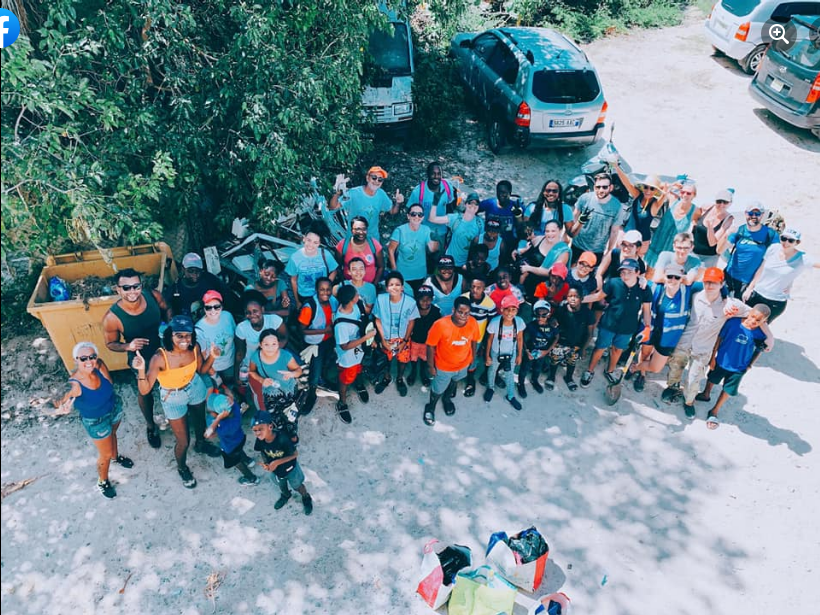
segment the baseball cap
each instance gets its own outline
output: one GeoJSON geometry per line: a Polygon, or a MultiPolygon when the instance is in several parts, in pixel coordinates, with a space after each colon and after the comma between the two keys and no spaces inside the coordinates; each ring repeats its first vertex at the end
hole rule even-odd
{"type": "Polygon", "coordinates": [[[232,405],[230,400],[226,395],[220,394],[212,394],[207,399],[207,410],[219,414],[225,411],[230,411],[232,405]]]}
{"type": "Polygon", "coordinates": [[[172,318],[168,326],[170,327],[173,332],[185,332],[192,333],[194,330],[194,325],[192,319],[186,315],[177,315],[172,318]]]}
{"type": "Polygon", "coordinates": [[[684,267],[677,263],[671,263],[665,267],[664,271],[665,275],[675,275],[683,277],[685,275],[685,271],[684,267]]]}
{"type": "Polygon", "coordinates": [[[477,192],[472,192],[470,193],[469,193],[465,201],[466,204],[466,202],[475,201],[480,203],[480,197],[477,192]]]}
{"type": "Polygon", "coordinates": [[[203,296],[203,303],[207,303],[211,301],[216,300],[223,302],[223,297],[218,291],[214,290],[208,290],[203,296]]]}
{"type": "Polygon", "coordinates": [[[272,425],[273,423],[273,418],[270,412],[264,411],[258,411],[254,416],[252,420],[252,427],[263,424],[272,425]]]}
{"type": "Polygon", "coordinates": [[[421,285],[416,293],[416,298],[424,296],[433,297],[434,295],[434,291],[432,287],[428,285],[421,285]]]}
{"type": "Polygon", "coordinates": [[[455,262],[452,256],[445,255],[438,258],[438,268],[455,268],[455,262]]]}
{"type": "Polygon", "coordinates": [[[781,233],[781,237],[791,238],[799,241],[801,238],[801,232],[793,228],[787,228],[781,233]]]}
{"type": "Polygon", "coordinates": [[[593,252],[587,251],[582,253],[578,259],[578,262],[582,262],[592,267],[594,267],[597,263],[597,257],[593,252]]]}
{"type": "Polygon", "coordinates": [[[202,259],[198,254],[194,253],[186,253],[182,260],[182,266],[186,268],[196,268],[203,269],[203,263],[202,259]]]}
{"type": "Polygon", "coordinates": [[[733,196],[732,192],[726,189],[723,189],[718,192],[715,197],[715,201],[725,201],[731,203],[733,200],[733,196]]]}
{"type": "Polygon", "coordinates": [[[507,295],[501,299],[501,308],[503,309],[511,307],[519,307],[519,301],[515,296],[511,295],[507,295]]]}
{"type": "Polygon", "coordinates": [[[566,279],[568,272],[567,268],[565,264],[560,262],[556,262],[550,269],[550,275],[556,275],[562,278],[562,279],[566,279]]]}
{"type": "Polygon", "coordinates": [[[722,269],[715,267],[710,267],[705,270],[703,277],[703,282],[713,282],[722,283],[724,280],[724,273],[722,269]]]}
{"type": "Polygon", "coordinates": [[[540,309],[545,309],[551,312],[552,308],[550,303],[545,300],[541,299],[536,301],[533,308],[533,311],[536,312],[540,309]]]}
{"type": "Polygon", "coordinates": [[[642,242],[642,235],[640,231],[632,229],[623,234],[622,241],[633,244],[640,245],[642,242]]]}
{"type": "Polygon", "coordinates": [[[378,166],[374,166],[369,169],[367,173],[368,175],[372,174],[381,176],[381,177],[386,179],[388,177],[388,173],[382,167],[378,166]]]}
{"type": "Polygon", "coordinates": [[[495,219],[492,219],[487,221],[486,226],[487,230],[493,230],[497,231],[501,229],[501,224],[499,220],[495,219]]]}
{"type": "Polygon", "coordinates": [[[621,263],[618,269],[620,271],[626,269],[635,271],[639,271],[640,269],[638,261],[634,259],[624,259],[621,263]]]}
{"type": "Polygon", "coordinates": [[[766,210],[765,206],[761,202],[757,201],[751,201],[745,208],[745,212],[759,211],[760,213],[764,213],[766,210]]]}

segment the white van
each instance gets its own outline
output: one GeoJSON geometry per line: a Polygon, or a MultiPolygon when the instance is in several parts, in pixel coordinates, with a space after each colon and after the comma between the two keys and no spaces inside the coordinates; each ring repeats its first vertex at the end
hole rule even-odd
{"type": "Polygon", "coordinates": [[[706,33],[711,43],[717,50],[738,61],[742,69],[749,74],[755,73],[771,41],[770,37],[764,33],[764,28],[774,23],[787,24],[793,15],[812,16],[820,16],[820,0],[785,1],[781,0],[719,0],[713,7],[705,23],[706,33]]]}
{"type": "Polygon", "coordinates": [[[376,30],[371,33],[368,48],[368,57],[365,62],[362,102],[366,114],[376,129],[406,129],[413,118],[414,107],[412,96],[414,65],[412,37],[409,21],[398,18],[395,12],[380,7],[390,21],[391,30],[386,31],[376,30]]]}

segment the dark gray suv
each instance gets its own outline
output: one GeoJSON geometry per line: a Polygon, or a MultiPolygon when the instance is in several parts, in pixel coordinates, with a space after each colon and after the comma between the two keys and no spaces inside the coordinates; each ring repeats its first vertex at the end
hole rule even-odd
{"type": "Polygon", "coordinates": [[[460,66],[461,76],[473,100],[488,113],[488,139],[491,150],[497,153],[506,141],[522,147],[535,144],[556,146],[563,145],[588,145],[599,140],[604,124],[607,106],[597,73],[585,53],[562,34],[546,28],[509,27],[489,30],[482,33],[459,33],[452,39],[451,49],[460,66]]]}
{"type": "Polygon", "coordinates": [[[750,94],[772,113],[792,125],[811,130],[814,135],[820,138],[820,31],[820,21],[817,17],[795,16],[791,22],[795,35],[795,40],[788,43],[781,40],[775,41],[765,54],[749,87],[750,94]]]}

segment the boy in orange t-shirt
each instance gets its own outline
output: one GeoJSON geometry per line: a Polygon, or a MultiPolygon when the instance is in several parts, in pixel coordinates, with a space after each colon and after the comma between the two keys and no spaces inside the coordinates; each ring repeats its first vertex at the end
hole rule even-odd
{"type": "Polygon", "coordinates": [[[451,399],[455,394],[458,381],[465,378],[475,356],[477,344],[480,340],[480,333],[478,323],[470,314],[470,300],[466,297],[461,296],[455,299],[453,313],[436,321],[431,328],[427,338],[427,353],[428,369],[432,379],[429,403],[425,405],[423,417],[425,424],[432,426],[435,422],[435,409],[439,398],[443,397],[444,413],[449,416],[455,414],[455,406],[451,399]]]}

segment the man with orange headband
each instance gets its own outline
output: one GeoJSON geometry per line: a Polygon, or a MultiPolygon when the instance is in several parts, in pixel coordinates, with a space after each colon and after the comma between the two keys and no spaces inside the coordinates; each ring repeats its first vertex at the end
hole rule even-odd
{"type": "Polygon", "coordinates": [[[364,185],[348,190],[344,197],[342,197],[347,179],[345,178],[337,183],[335,191],[330,200],[328,208],[332,211],[343,207],[350,219],[356,216],[363,216],[368,222],[368,236],[372,239],[379,239],[379,217],[382,212],[389,212],[393,215],[397,214],[405,198],[397,188],[392,200],[382,188],[382,184],[389,174],[381,167],[373,166],[366,172],[364,185]]]}

